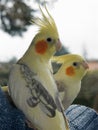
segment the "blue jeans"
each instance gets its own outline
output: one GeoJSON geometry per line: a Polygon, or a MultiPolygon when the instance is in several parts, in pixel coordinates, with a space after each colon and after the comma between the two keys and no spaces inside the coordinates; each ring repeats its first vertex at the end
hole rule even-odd
{"type": "Polygon", "coordinates": [[[76,105],[71,105],[66,111],[67,118],[69,119],[70,129],[73,130],[98,130],[98,114],[92,109],[84,106],[76,105]]]}
{"type": "MultiPolygon", "coordinates": [[[[9,101],[7,100],[6,96],[1,90],[0,88],[0,130],[33,130],[27,126],[25,122],[25,117],[23,113],[21,111],[14,107],[10,105],[9,101]]],[[[98,115],[94,110],[84,106],[76,105],[72,105],[66,110],[66,114],[69,121],[70,129],[73,130],[98,130],[98,115]]]]}

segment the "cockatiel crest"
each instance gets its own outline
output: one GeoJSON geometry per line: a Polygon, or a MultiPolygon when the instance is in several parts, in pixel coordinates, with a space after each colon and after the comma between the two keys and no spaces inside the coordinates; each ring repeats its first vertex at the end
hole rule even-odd
{"type": "Polygon", "coordinates": [[[62,65],[65,61],[66,62],[70,61],[74,59],[75,60],[76,59],[83,60],[83,57],[79,56],[81,55],[73,54],[65,54],[67,55],[57,56],[53,56],[51,59],[52,62],[62,63],[62,65]]]}
{"type": "Polygon", "coordinates": [[[33,24],[38,26],[39,28],[38,33],[50,33],[51,31],[51,34],[55,36],[57,39],[59,36],[58,31],[54,20],[50,14],[46,6],[45,5],[45,10],[48,16],[46,16],[40,6],[39,7],[40,11],[42,15],[42,18],[40,18],[38,17],[31,20],[31,24],[32,22],[33,24]]]}

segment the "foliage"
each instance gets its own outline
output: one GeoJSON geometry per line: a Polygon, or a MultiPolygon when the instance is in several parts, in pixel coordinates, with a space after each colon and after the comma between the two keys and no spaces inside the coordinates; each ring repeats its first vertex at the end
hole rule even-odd
{"type": "Polygon", "coordinates": [[[15,61],[18,60],[14,57],[8,62],[4,62],[0,63],[0,85],[2,86],[6,86],[8,83],[8,79],[10,70],[13,64],[17,62],[15,61]]]}
{"type": "Polygon", "coordinates": [[[44,1],[45,0],[0,0],[0,15],[1,19],[0,24],[1,24],[0,27],[2,30],[8,33],[13,36],[18,35],[22,36],[23,32],[27,31],[28,26],[32,24],[30,22],[31,18],[35,18],[34,17],[35,12],[37,12],[37,9],[35,9],[34,2],[39,3],[43,5],[44,1]],[[30,1],[33,1],[32,7],[30,7],[30,1]]]}
{"type": "Polygon", "coordinates": [[[74,103],[76,103],[88,106],[98,110],[98,99],[97,98],[97,103],[96,100],[98,93],[98,70],[89,70],[87,74],[86,73],[86,77],[85,75],[84,77],[81,84],[81,90],[78,96],[75,100],[74,103]]]}

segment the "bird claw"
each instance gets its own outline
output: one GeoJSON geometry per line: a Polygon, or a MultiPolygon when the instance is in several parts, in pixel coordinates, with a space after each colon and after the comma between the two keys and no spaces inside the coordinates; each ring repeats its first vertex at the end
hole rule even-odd
{"type": "Polygon", "coordinates": [[[38,130],[30,121],[26,119],[26,122],[29,128],[32,128],[34,130],[38,130]]]}

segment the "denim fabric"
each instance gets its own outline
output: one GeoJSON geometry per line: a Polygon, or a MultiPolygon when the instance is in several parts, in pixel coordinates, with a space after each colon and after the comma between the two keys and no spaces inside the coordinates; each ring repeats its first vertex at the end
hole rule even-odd
{"type": "Polygon", "coordinates": [[[69,121],[70,129],[73,130],[98,130],[98,114],[92,109],[84,106],[76,105],[72,105],[66,110],[66,114],[69,121]]]}
{"type": "MultiPolygon", "coordinates": [[[[21,111],[14,107],[10,105],[9,101],[7,100],[6,96],[1,90],[0,88],[0,130],[34,130],[30,128],[29,129],[25,122],[25,117],[21,111]]],[[[66,114],[69,121],[70,127],[71,130],[98,130],[98,117],[97,113],[93,110],[84,106],[75,105],[71,105],[66,111],[66,114]]]]}
{"type": "Polygon", "coordinates": [[[1,91],[1,88],[0,90],[0,130],[33,130],[29,128],[28,128],[26,124],[25,123],[25,118],[21,111],[14,107],[10,105],[10,104],[6,98],[5,94],[1,91]]]}

